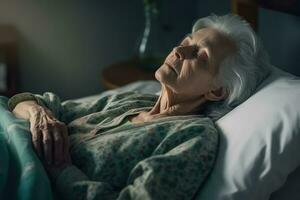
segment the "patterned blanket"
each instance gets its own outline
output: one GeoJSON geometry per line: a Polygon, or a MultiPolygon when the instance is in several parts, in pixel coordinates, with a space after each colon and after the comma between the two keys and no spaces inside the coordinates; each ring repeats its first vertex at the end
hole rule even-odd
{"type": "MultiPolygon", "coordinates": [[[[56,117],[68,125],[71,146],[70,151],[74,165],[65,169],[58,177],[54,183],[56,191],[65,199],[144,199],[168,199],[177,200],[192,199],[197,195],[213,167],[217,152],[218,142],[218,133],[212,121],[208,118],[197,115],[166,117],[142,124],[133,124],[126,120],[128,116],[151,109],[157,99],[156,95],[133,92],[124,92],[104,96],[88,101],[81,102],[69,100],[61,103],[58,97],[52,93],[46,93],[36,96],[42,104],[50,109],[56,117]]],[[[24,146],[31,147],[30,142],[28,123],[10,117],[14,121],[12,126],[17,128],[6,128],[7,135],[26,135],[24,146]]],[[[27,154],[36,159],[32,149],[25,154],[27,154]]],[[[45,172],[41,169],[42,177],[46,183],[45,172]]],[[[33,193],[32,187],[23,193],[33,193]]],[[[4,181],[0,186],[10,184],[4,181]]],[[[49,189],[46,184],[45,189],[47,194],[49,189]]],[[[23,146],[20,142],[18,146],[23,146]]],[[[38,161],[37,165],[41,167],[38,161]]]]}

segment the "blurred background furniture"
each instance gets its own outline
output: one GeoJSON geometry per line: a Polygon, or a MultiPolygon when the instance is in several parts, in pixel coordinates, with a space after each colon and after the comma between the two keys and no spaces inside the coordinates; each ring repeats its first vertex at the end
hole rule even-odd
{"type": "Polygon", "coordinates": [[[109,66],[102,70],[101,75],[101,83],[105,89],[109,90],[110,89],[115,89],[119,87],[123,86],[129,83],[141,80],[155,80],[155,75],[154,77],[155,70],[153,69],[145,68],[141,67],[138,61],[138,59],[132,59],[125,61],[116,63],[109,66]]]}
{"type": "MultiPolygon", "coordinates": [[[[24,1],[11,0],[7,1],[0,1],[0,24],[10,24],[18,30],[18,91],[30,91],[36,93],[42,93],[46,91],[51,91],[58,94],[63,100],[101,93],[104,88],[100,83],[100,73],[105,67],[133,57],[137,54],[138,39],[145,27],[143,0],[121,1],[37,1],[32,0],[24,1]]],[[[270,56],[272,64],[295,73],[300,76],[300,69],[297,65],[300,61],[299,53],[300,49],[300,19],[296,16],[259,7],[259,15],[258,32],[270,56]]],[[[163,26],[167,25],[169,32],[163,31],[156,32],[154,46],[158,52],[169,52],[191,29],[192,24],[199,18],[214,13],[218,15],[223,15],[231,12],[231,1],[209,0],[191,0],[187,1],[177,0],[159,1],[160,14],[157,19],[163,26]]],[[[276,0],[283,3],[290,2],[285,0],[276,0]]]]}
{"type": "Polygon", "coordinates": [[[300,2],[295,0],[284,0],[286,1],[278,0],[231,0],[231,6],[232,12],[241,16],[247,20],[256,31],[258,27],[259,11],[259,7],[278,11],[283,12],[294,15],[300,16],[300,2]]]}

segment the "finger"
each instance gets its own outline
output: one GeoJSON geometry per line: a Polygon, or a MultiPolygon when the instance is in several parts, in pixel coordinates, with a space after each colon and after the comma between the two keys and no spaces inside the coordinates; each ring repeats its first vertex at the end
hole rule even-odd
{"type": "Polygon", "coordinates": [[[53,114],[49,109],[45,108],[44,110],[47,115],[47,119],[48,118],[52,121],[60,122],[58,121],[60,120],[57,120],[53,114]]]}
{"type": "Polygon", "coordinates": [[[64,156],[63,149],[63,135],[62,137],[63,131],[60,127],[55,127],[53,131],[53,140],[54,156],[54,160],[55,165],[59,165],[63,160],[64,156]]]}
{"type": "Polygon", "coordinates": [[[32,140],[33,146],[36,152],[41,159],[42,157],[42,149],[41,145],[42,141],[42,134],[39,128],[35,127],[37,126],[33,124],[29,125],[31,126],[30,131],[31,129],[32,140]]]}
{"type": "Polygon", "coordinates": [[[52,135],[49,129],[49,127],[46,127],[48,128],[42,130],[43,136],[43,144],[44,156],[45,160],[49,166],[50,165],[52,164],[52,135]]]}
{"type": "Polygon", "coordinates": [[[42,146],[41,148],[42,142],[42,134],[39,125],[40,120],[39,119],[40,117],[38,112],[30,121],[30,129],[32,137],[33,146],[40,158],[42,158],[42,146]]]}

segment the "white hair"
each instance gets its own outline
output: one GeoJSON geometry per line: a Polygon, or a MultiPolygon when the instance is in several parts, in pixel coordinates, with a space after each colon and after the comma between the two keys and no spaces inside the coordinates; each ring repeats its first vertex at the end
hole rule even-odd
{"type": "Polygon", "coordinates": [[[232,54],[226,57],[221,63],[219,67],[219,71],[214,81],[216,85],[225,89],[228,95],[225,100],[218,102],[209,102],[206,106],[204,113],[215,120],[221,117],[233,108],[243,102],[252,94],[253,94],[258,85],[268,74],[270,65],[268,56],[263,47],[261,42],[258,38],[253,30],[247,22],[237,15],[227,14],[229,15],[219,16],[213,15],[203,18],[198,19],[192,28],[192,32],[195,32],[203,28],[214,28],[227,36],[235,43],[236,51],[232,54]]]}

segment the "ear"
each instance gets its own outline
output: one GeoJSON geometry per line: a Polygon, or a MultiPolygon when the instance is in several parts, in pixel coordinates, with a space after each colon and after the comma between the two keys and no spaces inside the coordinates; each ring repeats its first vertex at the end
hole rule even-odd
{"type": "Polygon", "coordinates": [[[210,101],[218,101],[223,100],[226,96],[227,95],[226,90],[221,87],[222,88],[219,88],[215,90],[210,90],[206,93],[204,95],[205,99],[209,100],[210,101]]]}

